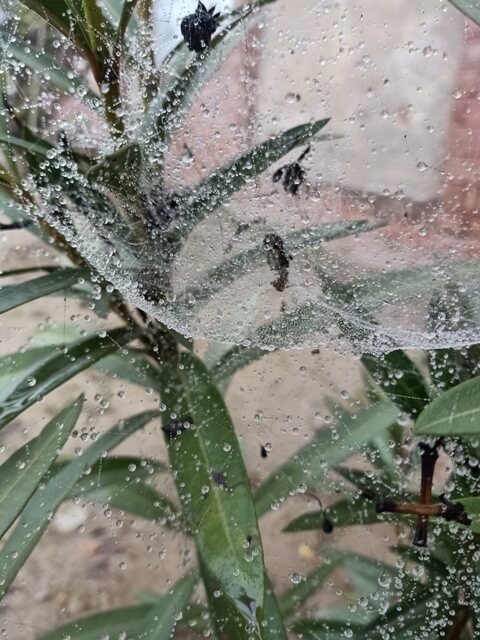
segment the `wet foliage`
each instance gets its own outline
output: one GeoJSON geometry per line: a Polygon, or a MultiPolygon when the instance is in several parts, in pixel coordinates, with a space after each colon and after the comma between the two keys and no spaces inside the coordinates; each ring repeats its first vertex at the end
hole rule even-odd
{"type": "MultiPolygon", "coordinates": [[[[255,328],[217,356],[200,358],[201,347],[176,329],[183,313],[191,321],[191,310],[259,266],[266,269],[265,287],[272,296],[284,295],[303,250],[322,251],[325,243],[382,229],[385,221],[347,220],[279,233],[257,218],[235,222],[231,243],[254,228],[260,241],[208,267],[199,280],[187,281],[183,300],[175,294],[177,261],[199,226],[264,171],[290,195],[300,198],[307,173],[302,164],[311,146],[292,162],[273,170],[273,165],[299,146],[318,142],[329,118],[298,124],[229,159],[194,185],[169,183],[167,154],[201,88],[216,68],[215,50],[235,39],[266,1],[221,15],[201,3],[180,24],[183,38],[158,67],[148,48],[151,5],[145,0],[127,0],[116,14],[93,0],[26,0],[9,4],[1,30],[9,60],[2,66],[1,201],[5,232],[21,229],[36,236],[59,258],[51,264],[1,271],[0,313],[10,313],[37,300],[57,296],[83,301],[107,328],[78,331],[74,321],[46,344],[31,344],[0,357],[0,429],[9,430],[23,414],[82,373],[95,370],[158,395],[158,408],[124,416],[107,430],[83,429],[85,395],[63,400],[62,409],[0,465],[0,597],[5,599],[62,503],[99,504],[106,515],[114,509],[190,539],[196,550],[167,591],[144,594],[140,604],[95,613],[38,636],[38,640],[162,640],[192,636],[232,639],[423,639],[471,640],[478,636],[480,539],[480,382],[477,345],[412,353],[394,348],[361,357],[363,383],[356,394],[331,401],[331,420],[256,487],[247,472],[244,453],[225,395],[230,381],[240,370],[268,355],[260,346],[300,344],[297,336],[335,324],[359,352],[377,326],[370,313],[386,283],[339,280],[318,266],[326,301],[335,295],[339,305],[306,304],[287,312],[284,299],[278,319],[255,328]],[[290,502],[307,503],[310,508],[285,525],[285,533],[320,531],[322,561],[304,576],[292,572],[288,589],[275,590],[265,561],[268,541],[262,538],[261,519],[290,502]],[[383,561],[327,542],[352,529],[384,528],[390,556],[383,561]],[[162,440],[169,462],[117,453],[116,448],[142,429],[153,451],[162,440]],[[79,136],[74,116],[57,118],[55,114],[74,95],[76,108],[84,100],[99,128],[79,136]],[[338,581],[347,586],[339,608],[309,608],[309,598],[338,581]],[[26,97],[17,82],[33,70],[41,76],[40,87],[26,97]],[[350,334],[351,303],[366,322],[350,334]],[[166,496],[161,483],[167,476],[176,489],[175,501],[166,496]],[[44,44],[33,42],[41,16],[44,44]],[[129,89],[140,96],[139,119],[129,89]],[[127,294],[116,284],[128,273],[127,294]],[[65,452],[71,439],[76,441],[73,454],[65,452]]],[[[427,329],[438,337],[468,330],[476,309],[467,289],[439,279],[425,309],[427,329]]],[[[384,273],[384,279],[418,296],[418,283],[431,290],[431,272],[384,273]]],[[[272,463],[272,442],[258,443],[259,462],[272,463]]],[[[475,18],[467,3],[454,2],[475,18]]]]}

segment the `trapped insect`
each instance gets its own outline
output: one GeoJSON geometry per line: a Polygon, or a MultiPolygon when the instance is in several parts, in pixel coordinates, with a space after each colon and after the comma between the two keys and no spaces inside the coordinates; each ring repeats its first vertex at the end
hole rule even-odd
{"type": "Polygon", "coordinates": [[[267,255],[267,262],[270,268],[278,274],[278,278],[272,282],[273,287],[280,292],[284,291],[288,283],[288,270],[292,257],[287,255],[285,249],[283,240],[278,234],[270,233],[265,235],[263,242],[263,247],[267,255]]]}
{"type": "Polygon", "coordinates": [[[187,46],[191,50],[200,53],[210,45],[211,38],[218,26],[218,18],[221,16],[219,12],[215,13],[215,6],[207,10],[204,4],[199,1],[195,13],[190,14],[183,18],[180,26],[182,35],[187,46]]]}
{"type": "Polygon", "coordinates": [[[300,163],[310,151],[310,146],[308,146],[295,162],[282,166],[273,174],[272,179],[273,182],[279,182],[281,179],[284,190],[292,195],[297,195],[300,185],[304,182],[306,173],[305,170],[300,163]]]}
{"type": "Polygon", "coordinates": [[[193,422],[190,416],[186,416],[185,418],[178,420],[173,420],[169,422],[162,426],[162,429],[166,435],[167,435],[171,438],[174,438],[179,435],[186,430],[189,429],[193,422]]]}

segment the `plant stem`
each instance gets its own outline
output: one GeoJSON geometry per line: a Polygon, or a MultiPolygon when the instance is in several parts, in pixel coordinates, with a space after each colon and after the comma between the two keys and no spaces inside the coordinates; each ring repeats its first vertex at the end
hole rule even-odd
{"type": "Polygon", "coordinates": [[[104,98],[105,114],[107,120],[111,126],[112,135],[119,138],[124,132],[124,124],[122,118],[117,114],[120,106],[120,86],[119,82],[118,57],[119,53],[115,47],[111,54],[103,37],[101,26],[104,19],[101,10],[94,0],[82,0],[83,8],[88,30],[88,35],[93,56],[89,56],[89,60],[95,79],[104,98]]]}
{"type": "Polygon", "coordinates": [[[462,632],[466,625],[470,617],[470,608],[466,605],[460,605],[456,612],[452,626],[449,631],[447,637],[446,635],[446,640],[460,640],[462,632]]]}

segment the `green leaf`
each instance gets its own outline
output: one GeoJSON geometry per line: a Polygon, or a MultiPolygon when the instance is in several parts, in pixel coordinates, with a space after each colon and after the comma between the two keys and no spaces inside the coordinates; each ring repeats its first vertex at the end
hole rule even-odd
{"type": "MultiPolygon", "coordinates": [[[[357,591],[365,595],[370,594],[378,589],[378,580],[381,574],[383,574],[390,578],[394,577],[397,571],[394,566],[373,558],[351,551],[336,550],[329,550],[328,557],[342,565],[351,578],[357,591]]],[[[404,577],[404,584],[407,586],[408,577],[404,577]]]]}
{"type": "Polygon", "coordinates": [[[480,25],[480,0],[450,0],[450,2],[470,19],[474,21],[476,24],[480,25]]]}
{"type": "Polygon", "coordinates": [[[414,435],[419,436],[429,435],[448,436],[454,437],[463,435],[472,436],[480,434],[480,376],[456,386],[437,397],[427,406],[417,419],[414,430],[414,435]]]}
{"type": "Polygon", "coordinates": [[[34,142],[8,134],[0,134],[0,142],[7,150],[10,145],[21,150],[27,151],[42,158],[47,158],[47,153],[50,147],[42,143],[43,141],[34,142]]]}
{"type": "Polygon", "coordinates": [[[290,522],[284,529],[285,532],[295,532],[309,530],[316,530],[321,531],[324,523],[325,517],[337,528],[354,525],[363,524],[372,524],[386,520],[376,512],[375,506],[371,501],[350,499],[342,499],[326,509],[320,511],[308,512],[301,515],[290,522]]]}
{"type": "Polygon", "coordinates": [[[140,146],[136,143],[129,143],[108,156],[102,162],[91,167],[87,173],[87,179],[100,184],[108,188],[115,194],[128,196],[137,192],[142,162],[142,152],[140,146]]]}
{"type": "Polygon", "coordinates": [[[480,533],[480,496],[468,496],[466,497],[455,498],[455,502],[459,502],[464,505],[466,511],[472,518],[472,522],[470,526],[471,530],[475,533],[480,533]]]}
{"type": "MultiPolygon", "coordinates": [[[[46,360],[50,358],[52,354],[52,348],[49,346],[41,346],[1,356],[0,357],[0,378],[17,376],[38,366],[38,363],[46,360]]],[[[1,397],[5,397],[2,392],[1,397]]]]}
{"type": "Polygon", "coordinates": [[[86,84],[79,79],[78,75],[63,66],[55,59],[44,52],[30,45],[27,47],[15,42],[9,41],[4,50],[8,54],[12,55],[15,60],[23,64],[42,77],[52,86],[61,92],[68,95],[85,96],[92,100],[98,100],[96,94],[89,90],[86,84]]]}
{"type": "Polygon", "coordinates": [[[364,625],[340,622],[334,619],[323,619],[319,620],[313,619],[305,619],[294,623],[292,627],[293,632],[305,640],[343,640],[347,637],[359,638],[364,625]]]}
{"type": "Polygon", "coordinates": [[[339,563],[339,559],[328,560],[310,572],[297,584],[290,588],[280,596],[279,601],[280,610],[283,618],[286,618],[294,613],[328,578],[339,563]]]}
{"type": "Polygon", "coordinates": [[[167,597],[163,597],[158,605],[152,608],[140,632],[139,637],[146,640],[170,640],[180,616],[187,605],[194,587],[198,580],[197,573],[192,573],[185,576],[177,582],[167,597]]]}
{"type": "Polygon", "coordinates": [[[147,411],[120,422],[114,427],[101,436],[83,452],[81,456],[73,460],[63,469],[48,480],[43,486],[34,492],[20,515],[19,523],[0,551],[0,583],[2,596],[6,593],[18,572],[33,550],[50,522],[52,517],[63,501],[70,493],[78,480],[89,467],[96,463],[99,459],[148,422],[160,415],[158,411],[147,411]]]}
{"type": "MultiPolygon", "coordinates": [[[[250,273],[257,267],[266,262],[266,254],[262,243],[233,256],[207,272],[199,283],[189,286],[182,295],[184,299],[193,301],[188,303],[187,308],[196,307],[207,301],[214,295],[229,285],[236,282],[242,276],[250,273]]],[[[384,221],[350,220],[333,223],[328,223],[314,227],[304,229],[287,234],[284,241],[287,252],[298,252],[303,249],[321,247],[322,243],[356,234],[374,230],[384,225],[384,221]]]]}
{"type": "Polygon", "coordinates": [[[143,123],[144,133],[151,131],[150,136],[150,141],[157,141],[160,136],[164,140],[180,128],[189,110],[200,92],[239,42],[246,37],[242,21],[238,20],[229,28],[224,30],[213,38],[207,50],[199,57],[194,54],[189,53],[187,59],[188,63],[183,69],[176,72],[172,68],[163,87],[152,103],[143,123]],[[174,82],[168,82],[168,77],[173,75],[174,82]]]}
{"type": "Polygon", "coordinates": [[[92,56],[93,54],[90,45],[87,28],[82,5],[82,0],[19,0],[25,5],[43,18],[52,26],[74,43],[86,54],[92,56]]]}
{"type": "MultiPolygon", "coordinates": [[[[152,478],[156,473],[165,471],[166,467],[162,464],[154,460],[135,457],[136,456],[112,456],[102,459],[90,468],[88,473],[79,479],[69,497],[81,496],[94,493],[96,490],[113,485],[121,484],[126,487],[146,479],[152,478]]],[[[65,458],[55,463],[49,471],[53,474],[57,473],[63,469],[72,461],[72,458],[65,458]]]]}
{"type": "Polygon", "coordinates": [[[232,638],[259,638],[264,596],[264,578],[263,555],[248,478],[230,417],[219,393],[212,381],[209,372],[199,360],[187,353],[182,353],[178,361],[167,362],[163,368],[164,381],[162,399],[167,408],[164,414],[164,430],[173,429],[168,417],[191,424],[176,435],[166,435],[170,460],[189,530],[195,538],[203,578],[219,631],[232,638]],[[212,594],[219,590],[222,595],[218,598],[212,594]]]}
{"type": "Polygon", "coordinates": [[[263,640],[288,640],[287,632],[282,619],[282,613],[271,582],[266,573],[265,574],[265,608],[263,634],[262,636],[263,640]]]}
{"type": "MultiPolygon", "coordinates": [[[[307,142],[329,123],[329,118],[294,127],[270,139],[218,169],[198,186],[188,203],[186,216],[182,223],[182,235],[185,236],[211,212],[247,183],[249,179],[259,175],[294,148],[307,142]]],[[[322,139],[331,139],[328,136],[322,139]]]]}
{"type": "Polygon", "coordinates": [[[19,449],[4,463],[0,467],[0,539],[17,517],[55,459],[68,438],[80,414],[85,399],[82,395],[60,412],[45,426],[40,435],[30,441],[19,449]]]}
{"type": "Polygon", "coordinates": [[[4,313],[19,306],[42,297],[55,293],[72,285],[77,283],[80,278],[88,277],[91,273],[89,269],[83,269],[63,268],[52,271],[46,275],[23,283],[6,286],[0,288],[0,313],[4,313]]]}
{"type": "MultiPolygon", "coordinates": [[[[107,504],[109,508],[115,508],[143,518],[147,520],[160,521],[165,524],[171,522],[176,510],[173,504],[164,496],[158,492],[152,487],[142,482],[135,482],[127,484],[119,482],[117,483],[102,483],[101,487],[93,489],[84,493],[86,497],[99,504],[107,504]]],[[[74,489],[73,493],[77,493],[74,489]]]]}
{"type": "Polygon", "coordinates": [[[9,422],[41,398],[96,362],[139,335],[129,329],[117,328],[103,336],[92,336],[69,344],[66,349],[52,348],[52,356],[45,361],[40,361],[38,365],[30,368],[29,375],[15,381],[15,386],[10,391],[8,397],[4,398],[0,405],[0,428],[4,427],[9,422]]]}
{"type": "Polygon", "coordinates": [[[152,610],[152,604],[123,607],[109,610],[77,619],[42,635],[38,640],[64,640],[68,638],[75,640],[99,640],[105,632],[113,639],[124,637],[133,640],[138,638],[138,633],[144,623],[145,619],[152,610]]]}
{"type": "Polygon", "coordinates": [[[414,416],[420,414],[429,401],[429,392],[423,375],[415,364],[404,351],[398,350],[377,358],[369,355],[362,356],[362,363],[374,380],[397,406],[406,413],[414,416]]]}
{"type": "Polygon", "coordinates": [[[255,500],[258,517],[270,510],[272,504],[276,504],[284,500],[302,484],[306,484],[310,489],[319,488],[326,482],[326,463],[333,465],[337,464],[358,450],[358,444],[367,442],[371,437],[388,429],[398,416],[398,410],[391,402],[387,401],[372,406],[362,410],[354,417],[343,413],[334,427],[321,430],[314,439],[264,481],[255,494],[255,500]]]}
{"type": "Polygon", "coordinates": [[[265,355],[265,350],[258,347],[247,348],[240,346],[234,346],[217,361],[211,369],[211,373],[214,381],[224,393],[232,377],[237,371],[245,367],[249,364],[259,359],[265,355]]]}
{"type": "Polygon", "coordinates": [[[120,378],[144,387],[149,387],[159,391],[162,389],[163,380],[159,368],[153,364],[146,355],[133,349],[126,349],[119,353],[113,354],[103,359],[96,365],[98,369],[116,378],[120,378]]]}

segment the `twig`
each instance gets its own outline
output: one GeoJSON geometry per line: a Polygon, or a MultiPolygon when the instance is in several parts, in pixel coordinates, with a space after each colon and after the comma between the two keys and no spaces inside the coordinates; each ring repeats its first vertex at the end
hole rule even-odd
{"type": "MultiPolygon", "coordinates": [[[[441,438],[431,446],[425,443],[420,443],[419,447],[421,450],[421,483],[420,504],[427,505],[431,502],[432,496],[432,485],[435,466],[438,459],[438,448],[441,443],[441,438]]],[[[424,514],[418,516],[416,529],[413,541],[414,545],[423,547],[427,545],[428,533],[428,515],[424,514]]]]}
{"type": "Polygon", "coordinates": [[[377,513],[389,512],[394,513],[401,513],[416,516],[423,521],[428,521],[428,517],[437,517],[442,518],[448,521],[455,521],[466,525],[470,525],[472,521],[470,517],[465,511],[464,506],[460,503],[453,503],[449,501],[443,496],[441,496],[441,502],[436,504],[430,504],[409,502],[399,502],[389,498],[381,497],[376,499],[376,509],[377,513]]]}
{"type": "Polygon", "coordinates": [[[446,640],[460,640],[462,632],[466,625],[470,617],[470,608],[466,605],[460,605],[455,614],[454,620],[452,626],[449,631],[447,637],[446,635],[446,640]]]}

